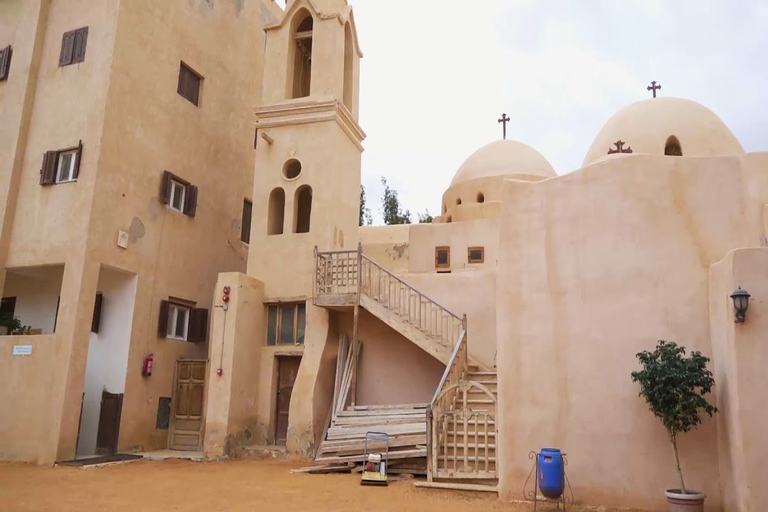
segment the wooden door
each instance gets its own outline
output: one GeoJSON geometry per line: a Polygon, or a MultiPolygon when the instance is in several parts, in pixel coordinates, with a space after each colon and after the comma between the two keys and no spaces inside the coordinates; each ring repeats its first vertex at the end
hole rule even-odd
{"type": "Polygon", "coordinates": [[[113,455],[117,453],[119,430],[123,398],[123,394],[113,394],[103,390],[102,396],[97,435],[96,450],[96,455],[113,455]]]}
{"type": "Polygon", "coordinates": [[[300,357],[287,356],[283,357],[278,357],[278,377],[276,405],[275,441],[277,445],[286,445],[287,439],[287,432],[289,420],[289,409],[293,387],[298,373],[299,366],[301,361],[300,357]]]}
{"type": "Polygon", "coordinates": [[[203,360],[178,360],[176,368],[169,433],[169,448],[173,450],[200,451],[202,446],[205,379],[207,368],[207,362],[203,360]]]}

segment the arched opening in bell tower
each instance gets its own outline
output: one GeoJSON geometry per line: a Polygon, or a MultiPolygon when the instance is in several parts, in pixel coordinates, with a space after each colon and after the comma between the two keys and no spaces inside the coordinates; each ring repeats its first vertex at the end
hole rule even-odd
{"type": "Polygon", "coordinates": [[[270,193],[268,209],[268,235],[274,235],[283,234],[284,215],[285,205],[285,191],[281,188],[276,188],[270,193]]]}
{"type": "Polygon", "coordinates": [[[289,45],[289,73],[288,94],[289,98],[300,98],[309,96],[311,87],[313,28],[313,17],[307,9],[301,9],[296,13],[292,26],[289,45]]]}
{"type": "Polygon", "coordinates": [[[670,156],[683,156],[681,145],[678,139],[673,135],[666,140],[665,146],[665,155],[670,156]]]}
{"type": "Polygon", "coordinates": [[[312,190],[310,186],[306,185],[299,188],[296,192],[295,199],[294,222],[294,233],[308,233],[310,230],[310,226],[312,202],[312,190]]]}
{"type": "Polygon", "coordinates": [[[345,28],[345,47],[344,70],[343,95],[343,102],[350,112],[353,110],[354,96],[353,87],[354,89],[354,73],[353,69],[354,63],[354,46],[351,28],[349,23],[346,23],[345,28]]]}

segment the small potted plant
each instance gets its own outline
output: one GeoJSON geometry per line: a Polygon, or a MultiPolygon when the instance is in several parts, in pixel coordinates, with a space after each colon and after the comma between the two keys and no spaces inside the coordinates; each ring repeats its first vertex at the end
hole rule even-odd
{"type": "Polygon", "coordinates": [[[680,488],[666,490],[670,512],[702,512],[706,495],[702,492],[689,490],[685,485],[678,455],[677,438],[679,434],[687,432],[697,427],[702,421],[702,411],[711,417],[718,410],[714,406],[708,403],[704,396],[712,391],[714,384],[713,374],[707,369],[708,358],[695,351],[686,357],[686,349],[674,343],[661,340],[653,352],[644,351],[636,355],[643,367],[641,371],[631,372],[632,381],[640,383],[640,394],[646,401],[652,413],[660,419],[667,430],[672,447],[680,488]]]}
{"type": "Polygon", "coordinates": [[[25,335],[30,333],[31,327],[29,326],[24,326],[18,317],[13,316],[9,314],[2,314],[0,317],[0,335],[25,335]]]}

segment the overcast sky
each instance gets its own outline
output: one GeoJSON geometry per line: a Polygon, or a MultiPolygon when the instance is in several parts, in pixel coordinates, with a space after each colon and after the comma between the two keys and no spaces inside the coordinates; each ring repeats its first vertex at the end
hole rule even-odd
{"type": "Polygon", "coordinates": [[[748,151],[768,150],[768,1],[719,0],[470,0],[352,0],[362,52],[360,124],[367,134],[362,164],[362,179],[376,223],[380,223],[381,176],[385,176],[410,212],[440,213],[441,197],[459,166],[474,150],[501,137],[500,115],[505,112],[509,115],[508,137],[529,144],[545,156],[560,175],[578,169],[591,142],[607,119],[624,105],[650,97],[646,87],[654,79],[663,85],[659,95],[686,98],[702,103],[721,117],[748,151]]]}

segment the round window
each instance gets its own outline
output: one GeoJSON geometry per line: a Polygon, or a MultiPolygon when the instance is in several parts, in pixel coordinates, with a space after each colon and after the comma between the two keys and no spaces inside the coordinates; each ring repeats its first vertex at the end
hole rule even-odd
{"type": "Polygon", "coordinates": [[[284,165],[283,170],[283,174],[286,179],[291,180],[296,178],[300,175],[302,171],[302,167],[301,162],[296,159],[289,159],[284,165]]]}

